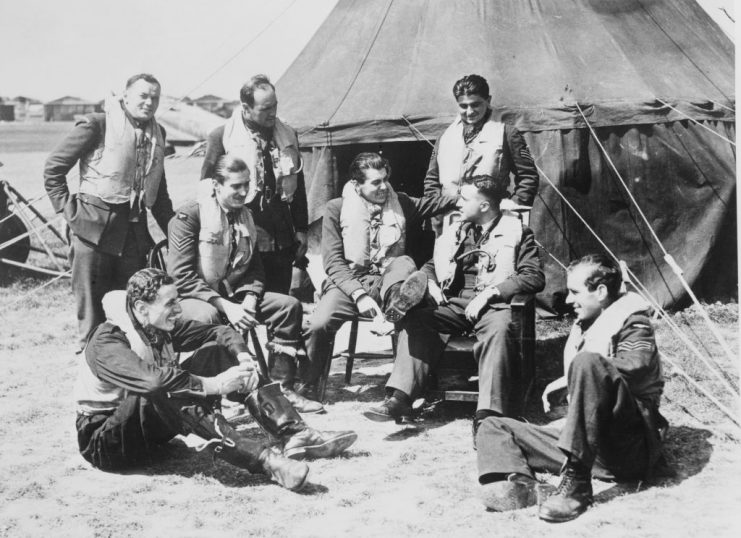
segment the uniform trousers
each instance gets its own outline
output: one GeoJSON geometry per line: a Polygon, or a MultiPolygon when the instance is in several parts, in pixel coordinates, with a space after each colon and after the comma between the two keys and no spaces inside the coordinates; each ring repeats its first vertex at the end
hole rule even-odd
{"type": "MultiPolygon", "coordinates": [[[[322,375],[326,361],[331,361],[333,349],[332,345],[336,333],[345,322],[355,319],[359,316],[359,312],[353,299],[332,283],[326,287],[311,317],[308,329],[304,334],[309,360],[308,368],[301,372],[301,378],[309,384],[315,383],[322,375]]],[[[383,308],[383,302],[391,286],[402,282],[418,268],[410,256],[400,256],[391,261],[382,274],[366,274],[358,278],[366,293],[383,308]]]]}
{"type": "Polygon", "coordinates": [[[279,249],[281,250],[261,252],[260,253],[265,273],[265,290],[269,292],[278,293],[288,295],[290,290],[293,272],[293,264],[295,256],[295,252],[294,248],[279,249]]]}
{"type": "Polygon", "coordinates": [[[516,357],[516,341],[511,325],[511,310],[506,304],[501,308],[487,308],[474,324],[465,318],[465,308],[471,300],[452,297],[447,305],[429,306],[414,309],[407,314],[397,345],[397,354],[392,373],[387,383],[387,388],[400,390],[413,399],[419,397],[424,390],[428,375],[433,371],[441,357],[449,336],[473,332],[477,341],[472,349],[478,365],[479,381],[479,393],[477,410],[491,410],[507,416],[514,407],[513,383],[514,361],[516,357]]]}
{"type": "MultiPolygon", "coordinates": [[[[196,405],[209,407],[218,397],[178,396],[159,392],[148,396],[129,393],[114,411],[91,414],[78,413],[76,421],[78,444],[81,455],[95,467],[105,470],[119,470],[148,462],[155,447],[168,441],[178,434],[188,433],[184,427],[183,412],[187,412],[187,408],[196,405]]],[[[181,364],[182,368],[195,375],[212,377],[238,364],[238,360],[223,347],[209,342],[181,364]]]]}
{"type": "Polygon", "coordinates": [[[534,472],[547,472],[558,474],[568,455],[575,457],[584,465],[592,468],[592,475],[603,480],[644,478],[648,470],[649,453],[646,427],[635,399],[631,393],[626,382],[612,362],[596,353],[583,352],[576,355],[570,367],[568,377],[569,406],[566,418],[545,426],[533,425],[510,418],[486,417],[479,426],[476,439],[479,480],[485,482],[485,475],[517,473],[532,476],[534,472]]]}
{"type": "Polygon", "coordinates": [[[129,278],[136,272],[146,266],[146,257],[153,243],[146,229],[146,221],[129,224],[122,252],[119,256],[104,252],[72,233],[70,250],[73,294],[76,302],[80,347],[84,347],[87,336],[96,327],[106,319],[102,305],[102,298],[107,292],[117,289],[125,289],[129,278]]]}

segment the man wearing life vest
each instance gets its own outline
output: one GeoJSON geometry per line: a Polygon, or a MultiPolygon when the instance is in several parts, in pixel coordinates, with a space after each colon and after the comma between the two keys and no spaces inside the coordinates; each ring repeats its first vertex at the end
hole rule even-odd
{"type": "Polygon", "coordinates": [[[296,393],[293,388],[298,361],[305,360],[301,330],[303,312],[300,302],[295,298],[284,294],[265,291],[266,276],[257,244],[259,239],[250,209],[244,203],[252,182],[249,167],[240,157],[229,154],[219,159],[212,179],[201,181],[197,200],[186,204],[178,210],[169,227],[168,271],[174,277],[182,298],[183,317],[207,323],[221,323],[224,319],[240,330],[246,331],[258,323],[265,323],[270,333],[272,376],[281,382],[285,395],[300,412],[322,412],[323,406],[296,393]]]}
{"type": "Polygon", "coordinates": [[[75,394],[77,405],[76,427],[80,454],[95,467],[108,471],[119,471],[149,463],[155,446],[166,443],[176,435],[193,433],[203,438],[215,456],[253,473],[264,474],[287,489],[298,490],[305,485],[308,468],[306,464],[288,458],[300,455],[294,452],[280,453],[264,442],[250,439],[237,432],[212,406],[223,394],[236,401],[246,401],[251,408],[260,409],[263,405],[257,386],[261,380],[240,334],[226,326],[205,324],[181,319],[177,291],[170,276],[157,269],[144,269],[131,276],[126,289],[109,292],[103,300],[108,320],[94,330],[84,350],[84,360],[79,363],[75,394]],[[175,352],[193,350],[194,354],[180,365],[175,352]]]}
{"type": "Polygon", "coordinates": [[[81,349],[89,332],[105,319],[101,303],[103,295],[111,289],[122,289],[131,275],[146,264],[146,257],[153,244],[147,227],[146,208],[150,209],[160,228],[165,230],[173,212],[164,175],[165,133],[154,118],[160,100],[160,84],[152,75],[139,74],[131,77],[122,96],[110,96],[105,102],[105,113],[90,114],[78,121],[73,129],[47,158],[44,173],[45,187],[56,213],[63,213],[70,230],[72,286],[76,302],[81,349]],[[79,160],[79,193],[70,195],[66,176],[79,160]]]}
{"type": "Polygon", "coordinates": [[[455,207],[455,196],[436,195],[419,199],[395,192],[390,184],[391,168],[387,160],[376,153],[360,153],[352,162],[349,169],[349,181],[345,184],[341,197],[330,201],[326,206],[322,227],[322,257],[327,278],[324,282],[321,298],[310,320],[310,325],[305,337],[311,368],[302,378],[310,385],[314,384],[323,372],[325,361],[332,360],[329,346],[334,334],[344,322],[363,314],[379,318],[382,313],[389,322],[397,322],[425,296],[427,279],[417,268],[413,260],[406,253],[406,233],[410,226],[419,226],[422,220],[455,207]]]}
{"type": "Polygon", "coordinates": [[[425,179],[425,194],[432,194],[441,191],[456,195],[464,178],[479,175],[490,175],[507,187],[510,183],[510,172],[514,177],[514,188],[511,197],[505,196],[502,205],[502,209],[512,209],[520,206],[531,207],[537,193],[539,181],[538,173],[524,138],[516,128],[493,119],[490,90],[487,81],[479,75],[472,74],[463,77],[454,84],[453,93],[457,101],[460,116],[448,127],[435,144],[425,179]]]}
{"type": "Polygon", "coordinates": [[[246,162],[250,173],[251,183],[246,202],[252,212],[257,232],[257,247],[261,253],[266,275],[265,286],[267,291],[289,294],[293,263],[303,259],[307,249],[308,212],[304,179],[298,141],[295,131],[276,116],[278,103],[274,87],[266,75],[255,75],[240,90],[241,108],[236,109],[225,125],[216,129],[208,135],[206,153],[201,173],[201,179],[213,178],[218,158],[227,153],[238,156],[246,162]]]}
{"type": "Polygon", "coordinates": [[[402,325],[393,371],[387,383],[387,397],[382,404],[365,412],[367,418],[377,421],[401,420],[411,414],[411,402],[423,393],[428,375],[443,352],[446,335],[473,332],[477,340],[473,350],[479,369],[479,394],[475,422],[492,415],[505,416],[510,414],[515,399],[510,374],[516,354],[516,343],[510,330],[511,318],[510,300],[516,295],[536,293],[544,288],[545,280],[532,230],[524,227],[518,217],[500,210],[500,203],[505,191],[505,185],[490,176],[475,176],[461,187],[457,205],[459,215],[436,240],[433,258],[422,269],[429,277],[428,290],[434,302],[411,310],[402,325]]]}
{"type": "Polygon", "coordinates": [[[511,510],[536,504],[536,487],[535,472],[561,473],[561,482],[556,491],[539,508],[539,517],[550,522],[568,521],[577,517],[593,502],[591,476],[608,480],[647,479],[661,459],[661,433],[668,425],[658,410],[664,383],[660,358],[649,316],[650,306],[638,294],[621,292],[621,273],[619,265],[605,255],[588,255],[572,263],[567,270],[568,303],[572,304],[577,318],[564,348],[564,377],[551,383],[545,390],[543,398],[545,411],[550,409],[550,398],[562,387],[568,390],[568,409],[565,419],[551,425],[539,426],[508,418],[488,417],[481,422],[477,435],[479,481],[482,485],[482,498],[486,506],[495,510],[511,510]]]}

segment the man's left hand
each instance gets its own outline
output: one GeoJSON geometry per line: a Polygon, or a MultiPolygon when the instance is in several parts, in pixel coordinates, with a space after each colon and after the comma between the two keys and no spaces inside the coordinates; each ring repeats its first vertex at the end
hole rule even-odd
{"type": "Polygon", "coordinates": [[[304,257],[308,249],[307,232],[295,232],[295,239],[298,244],[296,249],[295,260],[297,261],[304,257]]]}
{"type": "Polygon", "coordinates": [[[480,317],[485,308],[488,304],[490,299],[497,294],[496,288],[489,288],[482,291],[471,300],[465,309],[465,318],[472,323],[475,323],[480,317]]]}

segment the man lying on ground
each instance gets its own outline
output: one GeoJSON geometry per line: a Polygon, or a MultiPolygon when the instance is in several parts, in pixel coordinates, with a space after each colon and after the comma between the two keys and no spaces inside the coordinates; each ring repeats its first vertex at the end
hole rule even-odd
{"type": "Polygon", "coordinates": [[[181,320],[177,290],[171,277],[156,269],[142,269],[130,278],[126,291],[110,291],[104,299],[107,321],[98,326],[89,339],[79,369],[75,392],[78,408],[76,424],[79,448],[83,457],[97,468],[114,471],[148,462],[153,447],[166,443],[177,434],[193,433],[205,439],[216,456],[253,473],[264,474],[286,488],[298,491],[305,483],[309,467],[292,459],[337,456],[357,439],[355,432],[322,433],[310,428],[284,397],[277,384],[264,385],[239,333],[229,327],[181,320]],[[262,429],[280,443],[281,450],[248,438],[236,431],[214,407],[224,394],[233,401],[244,402],[262,429]],[[194,354],[178,366],[176,352],[194,350],[194,354]]]}
{"type": "Polygon", "coordinates": [[[567,273],[568,303],[573,304],[577,318],[565,346],[564,356],[565,377],[550,384],[544,394],[545,409],[549,410],[548,398],[558,389],[567,387],[569,400],[565,422],[558,425],[538,426],[507,418],[490,417],[483,420],[477,433],[478,470],[485,506],[495,510],[510,510],[529,506],[536,503],[536,472],[560,473],[561,479],[557,491],[539,506],[539,518],[552,522],[568,521],[577,517],[593,502],[591,476],[603,479],[644,479],[650,476],[661,456],[661,431],[667,424],[658,411],[663,385],[661,363],[648,313],[649,305],[635,293],[621,293],[621,274],[619,266],[606,256],[588,255],[571,264],[567,273]]]}

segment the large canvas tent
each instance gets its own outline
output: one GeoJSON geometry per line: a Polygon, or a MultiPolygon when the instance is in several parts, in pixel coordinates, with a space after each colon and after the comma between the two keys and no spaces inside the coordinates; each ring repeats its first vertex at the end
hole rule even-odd
{"type": "Polygon", "coordinates": [[[736,282],[734,45],[695,0],[342,0],[277,84],[281,116],[297,129],[305,151],[311,219],[316,222],[326,201],[337,194],[350,158],[361,149],[381,149],[392,162],[395,187],[419,195],[433,142],[456,116],[452,85],[463,74],[478,73],[489,79],[496,114],[521,129],[542,172],[540,192],[529,222],[548,254],[543,255],[549,281],[544,299],[555,299],[563,292],[565,277],[555,258],[564,262],[601,247],[559,195],[560,190],[616,255],[627,262],[663,306],[672,304],[683,296],[683,288],[662,257],[664,253],[621,184],[621,177],[665,248],[683,269],[686,280],[697,286],[709,274],[714,282],[736,282]],[[611,169],[608,155],[620,176],[611,169]]]}

